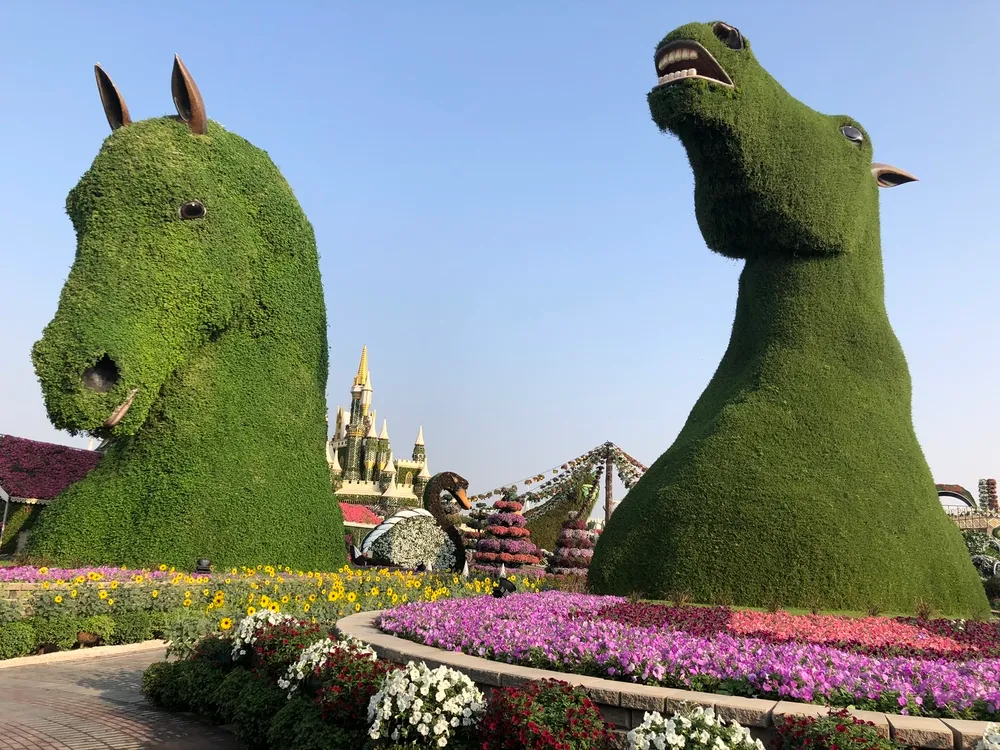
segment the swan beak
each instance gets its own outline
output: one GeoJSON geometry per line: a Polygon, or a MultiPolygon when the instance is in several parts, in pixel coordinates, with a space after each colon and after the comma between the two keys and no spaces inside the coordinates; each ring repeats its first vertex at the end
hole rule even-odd
{"type": "Polygon", "coordinates": [[[453,493],[458,502],[463,509],[468,510],[471,508],[471,504],[467,497],[466,491],[464,488],[460,488],[454,493],[453,493]]]}

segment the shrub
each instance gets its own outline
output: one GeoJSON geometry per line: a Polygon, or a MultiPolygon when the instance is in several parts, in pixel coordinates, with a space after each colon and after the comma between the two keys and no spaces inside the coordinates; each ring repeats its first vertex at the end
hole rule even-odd
{"type": "Polygon", "coordinates": [[[141,692],[151,704],[167,710],[179,711],[187,708],[187,696],[180,687],[179,673],[184,662],[157,662],[150,665],[143,673],[141,687],[141,692]]]}
{"type": "Polygon", "coordinates": [[[993,600],[1000,599],[1000,576],[994,576],[987,579],[984,583],[984,585],[987,597],[992,601],[993,600]]]}
{"type": "Polygon", "coordinates": [[[202,612],[185,610],[165,613],[162,625],[162,637],[169,642],[167,655],[182,658],[190,655],[196,643],[206,635],[215,630],[215,622],[202,612]]]}
{"type": "MultiPolygon", "coordinates": [[[[715,750],[722,747],[728,750],[764,750],[763,742],[752,738],[748,730],[735,721],[727,725],[724,721],[716,718],[713,708],[697,707],[691,710],[677,713],[665,720],[658,712],[646,712],[642,724],[629,732],[627,738],[629,750],[648,750],[658,748],[678,746],[695,750],[715,750]]],[[[798,750],[803,745],[793,745],[798,750]]]]}
{"type": "Polygon", "coordinates": [[[328,723],[323,718],[320,706],[316,703],[300,699],[292,699],[274,715],[268,731],[268,743],[271,748],[287,748],[297,750],[354,750],[363,747],[364,739],[363,730],[359,740],[357,735],[348,728],[328,723]]]}
{"type": "Polygon", "coordinates": [[[82,620],[72,616],[36,617],[31,618],[36,638],[36,646],[39,648],[65,650],[71,649],[77,642],[77,635],[81,628],[82,620]]]}
{"type": "Polygon", "coordinates": [[[255,672],[268,682],[277,683],[279,677],[283,677],[290,663],[294,662],[305,648],[321,638],[319,625],[299,620],[288,619],[273,625],[268,625],[259,630],[253,646],[252,657],[252,665],[255,672]]]}
{"type": "Polygon", "coordinates": [[[0,625],[0,659],[7,659],[27,655],[35,649],[36,643],[36,633],[28,621],[23,622],[10,622],[0,625]]]}
{"type": "Polygon", "coordinates": [[[494,691],[490,697],[485,714],[479,726],[482,739],[482,750],[541,750],[545,748],[561,748],[565,750],[594,750],[608,746],[610,734],[598,708],[581,689],[556,680],[531,681],[520,687],[507,687],[494,691]]]}
{"type": "Polygon", "coordinates": [[[483,695],[466,675],[443,666],[432,670],[424,663],[417,664],[411,661],[405,668],[390,673],[372,699],[368,711],[368,719],[371,723],[369,734],[376,747],[385,747],[402,739],[409,746],[411,740],[442,746],[469,735],[483,708],[483,695]]]}
{"type": "Polygon", "coordinates": [[[453,568],[456,560],[455,546],[433,519],[425,517],[413,517],[396,524],[372,544],[371,551],[373,558],[405,568],[414,568],[421,563],[431,566],[436,570],[449,570],[453,568]]]}
{"type": "Polygon", "coordinates": [[[842,710],[824,717],[798,717],[788,716],[776,724],[775,750],[799,750],[804,747],[808,747],[812,750],[833,750],[837,748],[850,748],[858,750],[904,750],[908,746],[880,735],[873,723],[863,721],[849,714],[848,710],[842,710]]]}
{"type": "Polygon", "coordinates": [[[98,641],[102,643],[106,643],[113,642],[113,636],[116,631],[116,620],[109,615],[95,615],[82,619],[79,624],[79,631],[92,634],[97,637],[98,641]]]}
{"type": "Polygon", "coordinates": [[[114,619],[115,626],[109,642],[116,645],[142,642],[153,638],[153,613],[138,611],[118,613],[114,619]]]}
{"type": "Polygon", "coordinates": [[[370,647],[358,640],[349,636],[342,639],[337,639],[329,637],[317,640],[301,650],[296,660],[288,666],[284,674],[278,681],[279,687],[288,691],[290,695],[298,691],[301,683],[309,678],[313,678],[322,670],[330,666],[330,657],[340,651],[347,652],[343,655],[353,661],[373,661],[377,659],[376,652],[370,647]]]}
{"type": "Polygon", "coordinates": [[[323,662],[315,668],[314,677],[317,684],[312,691],[323,718],[331,726],[339,727],[345,738],[351,741],[350,748],[363,746],[368,735],[370,718],[369,707],[373,699],[383,686],[386,677],[398,668],[389,662],[370,658],[352,649],[342,650],[329,653],[323,662]]]}
{"type": "MultiPolygon", "coordinates": [[[[219,712],[227,721],[233,724],[236,737],[251,747],[266,747],[271,720],[287,703],[287,695],[274,684],[261,679],[244,669],[235,669],[226,676],[220,686],[220,692],[234,675],[243,673],[248,676],[242,681],[240,690],[233,701],[223,707],[220,703],[219,712]]],[[[229,699],[233,693],[226,690],[225,695],[229,699]]]]}
{"type": "Polygon", "coordinates": [[[24,616],[24,608],[22,603],[18,600],[6,599],[0,598],[0,625],[21,620],[24,616]]]}

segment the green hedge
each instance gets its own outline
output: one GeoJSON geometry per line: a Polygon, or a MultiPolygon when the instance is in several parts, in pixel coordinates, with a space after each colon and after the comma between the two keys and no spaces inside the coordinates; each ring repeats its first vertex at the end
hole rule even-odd
{"type": "Polygon", "coordinates": [[[709,249],[744,262],[729,349],[673,445],[647,471],[613,515],[597,545],[588,577],[595,592],[662,597],[684,592],[697,601],[763,606],[775,603],[829,609],[914,611],[919,600],[953,616],[989,616],[988,604],[957,527],[944,513],[912,423],[910,374],[885,310],[877,188],[871,169],[872,145],[860,124],[846,116],[825,116],[796,101],[757,63],[748,45],[736,51],[716,38],[711,24],[689,24],[670,33],[664,41],[692,39],[706,47],[733,79],[732,90],[696,78],[652,90],[648,99],[654,121],[680,138],[694,171],[696,217],[709,249]],[[845,126],[856,127],[864,140],[852,143],[840,130],[845,126]]]}
{"type": "Polygon", "coordinates": [[[4,532],[3,542],[0,546],[0,552],[9,554],[16,551],[18,534],[23,531],[30,531],[40,516],[44,506],[21,503],[13,503],[9,512],[4,532]]]}
{"type": "Polygon", "coordinates": [[[166,117],[133,123],[114,131],[68,198],[66,207],[77,234],[77,251],[56,314],[31,352],[50,419],[57,428],[115,438],[99,466],[71,487],[44,511],[30,538],[30,553],[58,564],[190,565],[204,556],[220,567],[269,562],[305,569],[334,569],[346,563],[341,513],[332,492],[323,446],[326,438],[327,321],[314,234],[290,187],[266,153],[213,122],[205,135],[192,135],[185,123],[166,117]],[[115,367],[119,378],[106,394],[84,388],[82,375],[94,366],[109,375],[115,367]],[[111,430],[101,426],[134,389],[138,389],[124,420],[111,430]],[[203,218],[182,219],[181,205],[200,200],[208,211],[203,218]]]}

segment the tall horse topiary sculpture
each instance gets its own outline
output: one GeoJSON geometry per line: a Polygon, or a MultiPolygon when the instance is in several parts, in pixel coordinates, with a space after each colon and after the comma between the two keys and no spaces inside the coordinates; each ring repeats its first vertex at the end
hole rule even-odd
{"type": "Polygon", "coordinates": [[[732,25],[714,23],[682,25],[659,43],[654,59],[659,83],[647,96],[654,123],[681,139],[694,172],[696,217],[708,247],[726,257],[745,260],[729,348],[673,445],[651,466],[615,512],[598,542],[589,573],[595,591],[660,596],[685,592],[698,601],[764,606],[774,603],[831,608],[912,611],[920,600],[953,615],[988,615],[988,604],[956,526],[945,516],[912,425],[910,377],[904,355],[885,312],[877,191],[915,179],[903,171],[872,162],[872,144],[862,126],[850,117],[821,115],[790,96],[756,61],[747,40],[732,25]]]}
{"type": "Polygon", "coordinates": [[[66,207],[77,234],[77,252],[56,313],[32,351],[50,419],[56,427],[112,439],[100,466],[56,499],[31,535],[30,552],[59,563],[171,564],[187,567],[203,556],[222,566],[270,562],[329,570],[346,562],[341,513],[332,493],[324,451],[326,434],[327,324],[314,232],[287,183],[266,153],[207,118],[201,93],[181,60],[175,57],[171,88],[179,116],[132,122],[123,98],[99,65],[95,70],[105,112],[113,130],[90,168],[69,195],[66,207]]]}

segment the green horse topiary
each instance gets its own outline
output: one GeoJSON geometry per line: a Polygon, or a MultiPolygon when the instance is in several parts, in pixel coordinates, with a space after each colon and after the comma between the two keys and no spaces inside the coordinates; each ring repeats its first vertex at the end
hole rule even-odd
{"type": "Polygon", "coordinates": [[[342,517],[332,492],[325,459],[327,354],[326,315],[313,231],[286,181],[265,152],[206,118],[202,97],[182,61],[174,59],[172,92],[179,116],[132,122],[119,91],[99,66],[96,73],[104,109],[113,130],[93,164],[68,197],[67,210],[78,236],[76,255],[55,316],[32,352],[50,418],[56,427],[112,439],[103,460],[86,478],[71,486],[45,512],[30,537],[30,553],[59,563],[172,564],[189,568],[202,556],[221,566],[270,562],[329,570],[346,562],[342,517]]]}
{"type": "Polygon", "coordinates": [[[614,513],[596,548],[589,577],[595,591],[658,596],[687,593],[697,601],[756,606],[779,604],[844,609],[914,610],[918,599],[953,615],[988,615],[988,605],[956,526],[945,515],[912,425],[910,373],[885,309],[877,190],[915,179],[900,170],[872,162],[872,145],[862,126],[850,117],[821,115],[790,96],[756,61],[745,38],[731,25],[688,24],[668,34],[654,54],[659,84],[647,96],[655,123],[680,138],[694,171],[696,217],[708,247],[724,256],[745,260],[730,343],[720,365],[672,446],[653,464],[614,513]]]}

